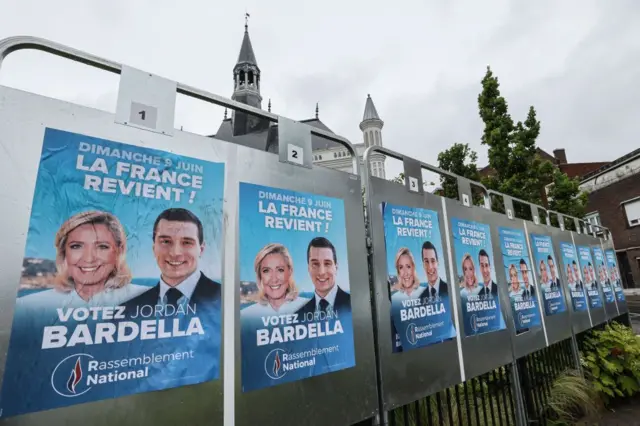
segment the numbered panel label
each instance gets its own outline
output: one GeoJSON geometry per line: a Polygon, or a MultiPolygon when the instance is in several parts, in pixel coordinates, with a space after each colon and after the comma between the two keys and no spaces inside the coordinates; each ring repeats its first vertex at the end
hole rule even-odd
{"type": "Polygon", "coordinates": [[[288,144],[287,147],[288,151],[287,158],[289,162],[295,163],[299,165],[302,165],[304,161],[303,156],[303,148],[299,146],[292,144],[288,144]]]}
{"type": "Polygon", "coordinates": [[[418,179],[414,177],[409,176],[408,178],[409,182],[409,189],[414,192],[419,192],[418,183],[418,179]]]}
{"type": "Polygon", "coordinates": [[[130,123],[135,124],[140,126],[144,126],[155,130],[157,126],[157,108],[147,105],[142,104],[137,102],[131,102],[130,119],[130,123]]]}

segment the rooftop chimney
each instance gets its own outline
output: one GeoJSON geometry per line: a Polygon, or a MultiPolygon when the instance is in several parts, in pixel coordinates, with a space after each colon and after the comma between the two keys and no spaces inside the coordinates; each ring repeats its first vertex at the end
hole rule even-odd
{"type": "Polygon", "coordinates": [[[555,149],[553,152],[554,156],[559,164],[567,164],[567,159],[565,149],[555,149]]]}

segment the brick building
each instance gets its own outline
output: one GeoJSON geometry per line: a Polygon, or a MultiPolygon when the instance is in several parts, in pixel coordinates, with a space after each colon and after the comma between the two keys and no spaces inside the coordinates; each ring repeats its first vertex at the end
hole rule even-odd
{"type": "MultiPolygon", "coordinates": [[[[552,155],[537,147],[537,154],[544,160],[548,160],[571,178],[580,178],[585,175],[609,164],[611,162],[590,162],[570,163],[567,161],[567,157],[565,149],[555,149],[552,155]]],[[[490,166],[485,166],[479,170],[481,176],[487,176],[494,172],[490,166]]]]}
{"type": "MultiPolygon", "coordinates": [[[[588,162],[570,163],[567,161],[567,157],[565,149],[555,149],[552,155],[539,148],[536,148],[537,152],[541,159],[550,161],[570,178],[577,178],[581,180],[584,176],[606,167],[611,162],[588,162]]],[[[480,175],[483,177],[493,174],[495,170],[489,166],[485,166],[479,170],[480,175]]],[[[547,202],[547,194],[550,187],[547,186],[541,196],[544,207],[548,207],[547,202]]]]}
{"type": "Polygon", "coordinates": [[[615,247],[623,283],[626,288],[640,286],[640,148],[584,176],[580,184],[581,189],[589,193],[589,200],[585,219],[592,223],[601,225],[610,229],[615,247]]]}

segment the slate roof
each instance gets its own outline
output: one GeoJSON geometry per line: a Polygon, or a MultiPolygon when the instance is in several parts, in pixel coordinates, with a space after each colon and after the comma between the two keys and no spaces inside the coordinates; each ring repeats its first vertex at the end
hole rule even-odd
{"type": "Polygon", "coordinates": [[[256,58],[250,39],[247,26],[245,26],[245,30],[240,51],[236,65],[247,64],[255,65],[257,68],[257,62],[256,58]]]}
{"type": "MultiPolygon", "coordinates": [[[[263,151],[278,153],[278,124],[272,123],[269,128],[243,135],[233,135],[232,120],[228,118],[223,120],[216,134],[210,136],[212,137],[263,151]]],[[[323,150],[343,147],[338,143],[312,134],[311,139],[313,151],[319,150],[323,150]]],[[[335,133],[318,119],[314,118],[312,119],[299,121],[316,128],[324,130],[333,133],[335,133]]]]}

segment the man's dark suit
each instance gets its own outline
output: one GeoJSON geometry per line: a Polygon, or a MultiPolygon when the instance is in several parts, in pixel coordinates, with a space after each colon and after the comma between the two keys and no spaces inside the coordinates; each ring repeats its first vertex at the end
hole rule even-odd
{"type": "Polygon", "coordinates": [[[533,284],[529,284],[529,288],[527,290],[526,286],[523,286],[523,297],[531,297],[535,298],[535,287],[533,284]],[[527,293],[528,291],[528,295],[527,293]]]}
{"type": "MultiPolygon", "coordinates": [[[[202,273],[195,287],[189,302],[189,307],[194,308],[197,315],[201,310],[206,311],[211,309],[216,301],[220,305],[221,291],[221,284],[206,277],[204,273],[202,273]]],[[[140,306],[149,305],[154,306],[160,303],[159,299],[160,291],[160,282],[157,285],[134,298],[124,303],[126,314],[131,314],[136,312],[136,307],[140,306]]]]}
{"type": "Polygon", "coordinates": [[[576,284],[575,288],[578,289],[583,289],[583,283],[580,279],[576,284]]]}
{"type": "MultiPolygon", "coordinates": [[[[334,301],[333,310],[339,315],[343,312],[350,312],[351,310],[350,295],[344,291],[338,286],[337,289],[336,296],[334,301]]],[[[314,313],[316,310],[316,302],[315,291],[311,299],[311,300],[301,307],[297,312],[305,315],[308,313],[314,313]]]]}
{"type": "Polygon", "coordinates": [[[490,289],[489,291],[489,286],[484,286],[480,291],[478,294],[482,296],[490,295],[497,296],[498,294],[498,288],[496,283],[492,280],[491,283],[490,289]]]}
{"type": "MultiPolygon", "coordinates": [[[[439,282],[437,285],[438,296],[447,296],[448,294],[448,287],[446,282],[445,282],[440,278],[439,277],[439,282]]],[[[430,284],[428,282],[422,296],[423,299],[431,296],[430,292],[431,288],[430,284]]]]}
{"type": "Polygon", "coordinates": [[[552,278],[551,283],[551,287],[549,288],[559,288],[560,286],[560,282],[559,278],[555,277],[557,278],[554,280],[552,278]]]}

